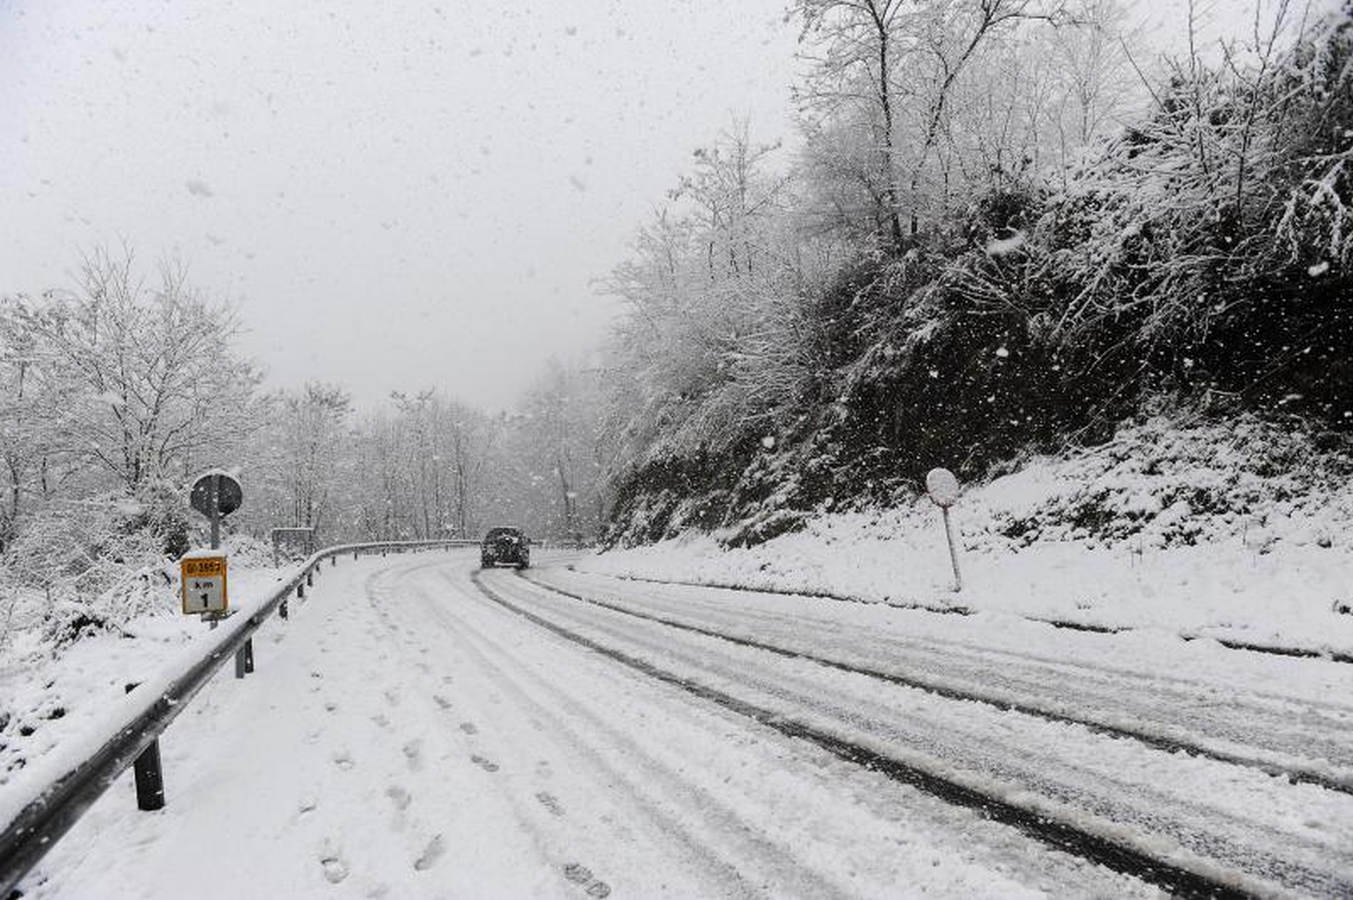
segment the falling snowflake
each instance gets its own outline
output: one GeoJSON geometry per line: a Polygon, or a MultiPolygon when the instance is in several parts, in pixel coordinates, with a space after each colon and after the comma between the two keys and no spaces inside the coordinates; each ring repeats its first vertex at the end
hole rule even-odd
{"type": "Polygon", "coordinates": [[[776,439],[772,436],[768,435],[762,438],[761,443],[765,449],[770,450],[774,448],[776,444],[776,439]]]}

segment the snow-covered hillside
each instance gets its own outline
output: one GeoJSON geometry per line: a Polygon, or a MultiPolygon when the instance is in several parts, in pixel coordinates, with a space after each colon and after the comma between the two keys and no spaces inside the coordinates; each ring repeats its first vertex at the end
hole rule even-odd
{"type": "Polygon", "coordinates": [[[1034,457],[983,484],[969,486],[952,513],[960,540],[964,589],[955,594],[939,511],[924,496],[898,508],[813,515],[803,530],[751,547],[728,549],[720,540],[732,533],[690,534],[657,545],[612,551],[579,562],[580,569],[625,576],[842,596],[855,599],[1036,617],[1097,628],[1150,629],[1264,645],[1353,653],[1353,456],[1308,434],[1246,418],[1225,424],[1200,424],[1158,419],[1125,428],[1107,445],[1058,457],[1034,457]]]}

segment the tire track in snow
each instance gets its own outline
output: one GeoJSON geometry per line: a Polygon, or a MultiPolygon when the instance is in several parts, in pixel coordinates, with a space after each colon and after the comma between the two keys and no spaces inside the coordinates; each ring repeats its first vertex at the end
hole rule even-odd
{"type": "MultiPolygon", "coordinates": [[[[602,630],[637,647],[644,659],[672,659],[681,673],[693,671],[713,675],[726,690],[746,699],[748,688],[772,700],[774,710],[795,720],[826,721],[831,732],[855,743],[870,741],[870,747],[897,758],[893,746],[907,747],[907,754],[898,760],[915,768],[946,774],[953,771],[952,758],[984,779],[997,779],[999,788],[977,783],[976,789],[985,794],[1035,791],[1057,807],[1038,811],[1067,820],[1085,812],[1099,819],[1099,831],[1121,836],[1124,823],[1136,827],[1137,833],[1130,838],[1158,853],[1161,837],[1194,851],[1198,865],[1209,866],[1212,859],[1222,859],[1235,869],[1261,872],[1268,880],[1303,886],[1315,892],[1330,880],[1318,853],[1330,851],[1328,843],[1314,853],[1310,842],[1294,845],[1292,834],[1204,804],[1202,797],[1181,803],[1177,774],[1168,783],[1175,784],[1176,794],[1130,777],[1141,760],[1123,761],[1123,768],[1068,763],[1057,753],[1043,753],[1037,745],[1013,743],[1002,733],[1011,723],[997,717],[967,728],[923,714],[917,721],[895,707],[861,698],[860,692],[845,692],[797,662],[799,672],[762,675],[687,644],[686,648],[660,636],[643,639],[611,629],[602,630]],[[1274,851],[1282,846],[1287,855],[1274,851]]],[[[1119,742],[1111,741],[1104,751],[1117,752],[1119,742]]],[[[1052,736],[1046,746],[1056,748],[1061,737],[1052,736]]],[[[577,621],[594,629],[598,625],[580,617],[577,621]]]]}
{"type": "MultiPolygon", "coordinates": [[[[590,896],[601,898],[611,894],[610,884],[592,876],[591,870],[572,860],[568,853],[558,853],[557,841],[544,834],[537,819],[529,814],[532,810],[515,795],[509,782],[500,782],[498,792],[507,802],[519,827],[527,834],[542,861],[560,873],[564,882],[577,884],[590,896]],[[586,872],[588,876],[581,884],[569,872],[586,872]]],[[[422,562],[378,573],[367,579],[365,587],[366,598],[374,613],[395,643],[396,650],[407,660],[419,659],[429,653],[424,641],[429,635],[404,626],[391,616],[387,608],[374,602],[379,597],[383,602],[392,596],[379,583],[392,576],[401,576],[439,564],[422,562]]],[[[457,704],[437,691],[454,682],[454,678],[446,673],[437,678],[429,666],[417,667],[422,674],[420,679],[429,686],[424,693],[443,717],[452,712],[457,704]]],[[[441,834],[434,836],[414,863],[415,872],[434,866],[446,851],[441,834]]],[[[463,742],[477,748],[491,739],[472,720],[463,720],[454,727],[463,742]]],[[[500,771],[500,765],[477,751],[465,757],[490,778],[500,771]]],[[[463,638],[458,640],[457,649],[472,655],[477,652],[463,638]]],[[[408,793],[401,790],[403,806],[408,806],[408,793]]],[[[452,628],[446,633],[456,638],[452,628]]],[[[401,684],[409,685],[406,677],[401,684]]]]}
{"type": "MultiPolygon", "coordinates": [[[[809,592],[767,587],[750,587],[729,582],[668,580],[632,575],[605,575],[618,580],[657,585],[715,589],[809,599],[818,599],[942,615],[972,616],[979,611],[962,605],[941,606],[917,602],[905,602],[890,600],[872,600],[859,597],[821,592],[809,592]]],[[[1345,651],[1255,643],[1227,637],[1182,631],[1177,635],[1182,641],[1211,640],[1231,650],[1274,656],[1325,660],[1341,664],[1353,664],[1353,653],[1345,651]]],[[[1108,636],[1143,630],[1134,625],[1113,626],[1015,613],[1022,620],[1054,628],[1108,636]]]]}
{"type": "MultiPolygon", "coordinates": [[[[706,873],[720,896],[756,896],[760,893],[749,883],[739,864],[755,857],[768,877],[798,887],[797,893],[818,897],[844,897],[848,892],[802,867],[792,853],[758,838],[753,827],[717,797],[698,788],[651,754],[551,682],[513,665],[513,653],[479,627],[427,596],[423,599],[434,617],[448,623],[448,633],[456,636],[464,651],[512,697],[513,705],[530,711],[530,716],[546,724],[547,732],[564,738],[574,758],[581,757],[602,776],[598,781],[619,788],[636,813],[652,822],[655,831],[682,847],[697,871],[706,873]],[[714,846],[693,833],[677,818],[664,811],[663,795],[679,798],[685,806],[698,808],[705,819],[716,822],[727,847],[714,846]],[[599,740],[616,747],[630,772],[617,767],[594,747],[599,740]],[[532,691],[546,692],[552,702],[543,704],[532,691]]],[[[569,862],[564,871],[587,872],[582,884],[598,883],[586,867],[569,862]]],[[[563,818],[546,803],[533,794],[533,799],[555,818],[563,818]]],[[[483,730],[471,726],[474,734],[483,735],[483,730]]]]}
{"type": "MultiPolygon", "coordinates": [[[[771,597],[788,601],[811,603],[824,601],[832,605],[840,599],[827,595],[817,595],[729,586],[635,578],[602,574],[567,567],[533,570],[535,577],[549,576],[583,580],[606,582],[680,592],[682,605],[695,604],[708,611],[720,608],[727,609],[729,604],[710,605],[709,593],[731,592],[756,598],[771,597]]],[[[979,662],[989,663],[995,657],[1045,664],[1049,669],[1092,671],[1108,677],[1126,676],[1140,678],[1141,670],[1108,664],[1088,664],[1083,661],[1070,662],[1066,659],[1035,652],[995,648],[989,645],[952,638],[927,637],[923,639],[906,639],[894,635],[891,642],[908,649],[932,652],[939,648],[947,654],[964,653],[979,662]]],[[[1304,697],[1300,699],[1303,706],[1324,711],[1346,722],[1353,713],[1353,705],[1304,697]]],[[[1167,673],[1153,673],[1151,682],[1194,692],[1204,682],[1167,673]]],[[[785,621],[785,617],[754,606],[741,605],[736,607],[743,616],[772,623],[785,621]]],[[[1286,694],[1249,689],[1248,696],[1290,705],[1294,698],[1286,694]]],[[[887,604],[861,601],[850,606],[876,610],[899,609],[887,604]]],[[[1313,662],[1329,662],[1327,658],[1318,655],[1302,659],[1313,662]]]]}
{"type": "MultiPolygon", "coordinates": [[[[526,609],[492,589],[476,573],[471,577],[488,598],[539,626],[656,679],[667,682],[748,717],[789,736],[808,740],[847,760],[914,785],[958,805],[979,809],[992,818],[1016,827],[1048,843],[1123,872],[1146,879],[1179,894],[1197,896],[1239,895],[1256,888],[1244,877],[1215,867],[1202,858],[1181,864],[1151,854],[1140,841],[1125,836],[1120,840],[1085,830],[1032,809],[887,756],[876,751],[706,685],[701,684],[599,642],[526,609]]],[[[1327,876],[1298,869],[1290,873],[1311,887],[1313,882],[1334,890],[1353,889],[1349,883],[1338,888],[1326,882],[1327,876]]],[[[1269,877],[1287,867],[1277,860],[1269,877]]]]}
{"type": "Polygon", "coordinates": [[[1165,752],[1179,752],[1258,770],[1268,775],[1283,777],[1292,783],[1306,783],[1353,796],[1353,786],[1347,779],[1331,777],[1306,767],[1281,764],[1205,746],[1195,742],[1064,713],[1023,702],[948,686],[936,681],[869,668],[732,634],[590,597],[546,583],[519,570],[516,575],[536,587],[582,603],[589,604],[641,620],[763,651],[787,658],[805,660],[822,666],[924,691],[946,699],[976,702],[1004,711],[1011,711],[1060,723],[1078,725],[1099,734],[1128,739],[1165,752]]]}
{"type": "MultiPolygon", "coordinates": [[[[808,615],[808,625],[855,649],[849,638],[855,635],[867,641],[868,655],[883,661],[857,667],[910,678],[918,688],[953,689],[967,699],[1021,704],[1028,711],[1065,716],[1085,724],[1179,744],[1178,749],[1202,748],[1206,754],[1238,765],[1250,759],[1279,776],[1353,794],[1353,707],[1314,697],[1298,697],[1248,688],[1237,696],[1228,685],[1082,660],[1071,660],[936,636],[917,638],[897,632],[866,632],[861,622],[836,623],[808,615]]],[[[551,590],[561,590],[555,580],[584,583],[580,590],[601,593],[628,612],[636,606],[690,624],[692,616],[704,627],[730,637],[726,628],[757,638],[776,633],[792,643],[794,627],[804,628],[804,618],[750,604],[729,606],[705,589],[661,582],[638,596],[605,582],[627,583],[610,577],[556,570],[532,576],[531,582],[551,590]]]]}
{"type": "MultiPolygon", "coordinates": [[[[690,836],[697,854],[681,866],[705,879],[724,871],[717,888],[676,887],[679,896],[748,894],[778,896],[889,895],[901,879],[912,878],[913,889],[968,894],[1018,894],[1020,884],[1056,894],[1091,889],[1106,895],[1129,896],[1146,890],[1140,881],[1112,873],[1077,856],[1042,849],[1020,833],[836,759],[802,742],[763,738],[735,712],[699,702],[639,674],[618,681],[610,672],[610,662],[542,631],[484,598],[461,571],[453,579],[443,566],[444,586],[429,592],[401,590],[401,597],[422,593],[426,609],[445,622],[461,656],[474,671],[491,665],[492,685],[503,693],[480,732],[491,737],[495,718],[523,717],[546,742],[560,746],[571,776],[605,789],[601,796],[582,797],[585,815],[600,801],[630,811],[620,818],[602,817],[613,829],[631,821],[651,821],[663,845],[690,836]],[[844,885],[827,891],[800,876],[805,867],[835,873],[844,885]],[[560,679],[551,666],[567,666],[568,679],[560,679]],[[774,857],[758,851],[769,838],[774,857]],[[865,871],[878,882],[866,889],[865,871]],[[719,808],[733,802],[731,818],[719,808]],[[662,722],[656,732],[646,721],[662,722]],[[552,638],[543,645],[534,634],[552,638]]],[[[655,877],[644,854],[636,870],[655,877]]]]}

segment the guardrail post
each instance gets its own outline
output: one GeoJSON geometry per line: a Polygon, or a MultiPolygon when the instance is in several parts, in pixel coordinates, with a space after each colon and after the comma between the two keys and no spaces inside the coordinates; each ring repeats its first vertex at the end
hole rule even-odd
{"type": "Polygon", "coordinates": [[[297,594],[297,598],[303,600],[305,597],[305,584],[302,582],[297,584],[296,592],[297,594]]]}
{"type": "Polygon", "coordinates": [[[312,568],[312,570],[307,570],[306,577],[306,585],[312,587],[313,585],[314,572],[312,568]]]}
{"type": "Polygon", "coordinates": [[[330,557],[331,567],[336,567],[337,561],[337,555],[330,557]]]}
{"type": "MultiPolygon", "coordinates": [[[[160,752],[157,739],[151,742],[136,759],[134,765],[134,780],[136,789],[138,810],[153,811],[163,808],[165,804],[160,752]]],[[[125,692],[129,693],[137,687],[136,683],[125,684],[125,692]]]]}
{"type": "Polygon", "coordinates": [[[245,646],[241,646],[235,655],[235,677],[242,680],[249,671],[246,655],[246,649],[248,641],[245,646]]]}
{"type": "Polygon", "coordinates": [[[280,618],[285,620],[289,618],[289,612],[288,601],[284,598],[279,605],[278,613],[280,618]]]}

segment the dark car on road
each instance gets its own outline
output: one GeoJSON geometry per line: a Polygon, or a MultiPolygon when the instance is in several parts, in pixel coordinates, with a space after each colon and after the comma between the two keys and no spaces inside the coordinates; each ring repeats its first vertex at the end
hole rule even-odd
{"type": "Polygon", "coordinates": [[[481,567],[486,568],[502,565],[514,565],[520,569],[529,567],[530,542],[519,528],[503,526],[490,529],[484,537],[481,547],[481,567]]]}

